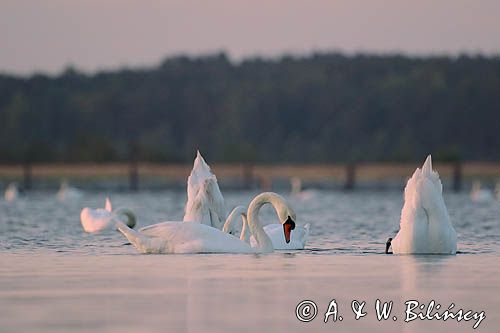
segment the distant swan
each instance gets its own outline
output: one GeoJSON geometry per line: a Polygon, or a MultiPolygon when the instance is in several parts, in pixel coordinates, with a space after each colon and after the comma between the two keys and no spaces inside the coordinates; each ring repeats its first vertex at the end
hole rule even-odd
{"type": "Polygon", "coordinates": [[[290,180],[291,188],[291,192],[290,197],[294,199],[297,199],[302,201],[306,201],[312,199],[316,196],[317,192],[318,191],[310,190],[303,190],[302,187],[302,180],[298,177],[292,177],[290,180]]]}
{"type": "Polygon", "coordinates": [[[442,194],[442,185],[438,173],[432,170],[432,166],[431,155],[429,155],[421,169],[417,168],[413,175],[408,181],[404,193],[404,204],[401,215],[400,230],[394,239],[389,239],[386,248],[386,253],[391,245],[395,254],[455,254],[457,249],[457,240],[456,233],[451,223],[445,203],[442,194]]]}
{"type": "Polygon", "coordinates": [[[18,198],[19,194],[18,188],[16,183],[10,183],[6,189],[4,195],[4,197],[7,202],[11,202],[16,200],[18,198]]]}
{"type": "Polygon", "coordinates": [[[481,183],[481,182],[477,180],[473,182],[472,189],[470,195],[472,201],[477,202],[485,202],[490,201],[494,199],[494,193],[491,191],[487,189],[482,188],[481,183]]]}
{"type": "Polygon", "coordinates": [[[210,168],[198,150],[197,155],[194,161],[192,170],[187,182],[187,201],[185,207],[185,214],[182,221],[198,222],[218,229],[222,229],[225,222],[226,215],[225,208],[224,199],[220,191],[215,174],[213,174],[210,168]]]}
{"type": "Polygon", "coordinates": [[[295,213],[285,204],[285,200],[280,196],[274,193],[266,192],[255,197],[249,205],[248,214],[248,224],[250,231],[257,241],[257,247],[253,248],[243,241],[227,233],[200,223],[180,222],[165,222],[153,225],[134,231],[121,222],[117,222],[118,228],[140,253],[145,253],[263,253],[274,252],[272,242],[264,231],[258,217],[259,210],[266,203],[272,204],[278,214],[286,240],[290,242],[290,233],[295,227],[295,213]]]}
{"type": "Polygon", "coordinates": [[[86,207],[82,209],[80,216],[82,226],[85,231],[89,233],[99,232],[111,228],[115,227],[116,221],[126,218],[126,225],[132,229],[136,223],[136,218],[134,213],[128,209],[124,208],[119,208],[113,212],[111,201],[106,197],[105,209],[101,208],[94,209],[86,207]]]}
{"type": "MultiPolygon", "coordinates": [[[[281,224],[274,223],[263,226],[264,230],[271,240],[275,250],[293,250],[304,249],[306,243],[308,238],[310,227],[309,223],[303,226],[296,226],[294,230],[291,233],[289,242],[287,243],[284,236],[281,224]]],[[[238,216],[241,216],[242,220],[242,229],[239,238],[247,243],[251,244],[252,248],[257,246],[255,237],[251,236],[247,225],[246,212],[246,208],[243,206],[237,206],[231,213],[225,223],[223,230],[224,231],[236,236],[237,230],[234,224],[238,216]]]]}
{"type": "Polygon", "coordinates": [[[73,200],[80,198],[82,195],[82,191],[76,188],[70,186],[66,180],[65,180],[61,182],[60,188],[57,194],[57,197],[60,201],[73,200]]]}

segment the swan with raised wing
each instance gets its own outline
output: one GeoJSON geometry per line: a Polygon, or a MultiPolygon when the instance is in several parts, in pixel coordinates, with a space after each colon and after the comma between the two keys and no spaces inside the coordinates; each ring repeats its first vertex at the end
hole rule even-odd
{"type": "Polygon", "coordinates": [[[407,183],[404,193],[404,205],[402,209],[400,224],[400,230],[394,239],[389,238],[386,247],[386,254],[391,246],[394,254],[455,254],[457,250],[457,236],[449,217],[448,212],[442,194],[442,185],[438,173],[432,170],[432,162],[430,154],[421,168],[417,168],[407,183]]]}
{"type": "Polygon", "coordinates": [[[131,210],[124,208],[119,208],[113,211],[111,201],[106,197],[105,208],[100,208],[94,209],[87,207],[83,208],[80,215],[81,224],[84,230],[89,233],[99,232],[108,229],[115,227],[116,221],[118,220],[122,221],[125,220],[128,227],[133,228],[136,223],[136,219],[135,215],[131,210]]]}
{"type": "Polygon", "coordinates": [[[145,253],[266,253],[275,251],[271,240],[264,231],[258,217],[258,213],[262,206],[268,203],[272,204],[278,215],[283,228],[285,240],[290,242],[290,233],[295,227],[296,213],[288,206],[283,198],[275,193],[266,192],[256,196],[249,205],[248,212],[248,226],[257,243],[257,247],[253,248],[248,244],[234,236],[212,227],[200,223],[178,222],[165,222],[153,225],[134,231],[121,222],[117,221],[117,227],[140,253],[145,253]]]}

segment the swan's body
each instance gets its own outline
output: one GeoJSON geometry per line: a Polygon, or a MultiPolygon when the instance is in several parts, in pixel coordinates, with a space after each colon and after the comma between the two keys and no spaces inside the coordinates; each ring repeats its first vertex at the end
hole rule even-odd
{"type": "Polygon", "coordinates": [[[124,208],[120,208],[115,211],[112,210],[112,206],[110,201],[107,197],[106,200],[105,208],[100,208],[94,209],[86,207],[82,209],[80,216],[82,226],[85,231],[89,233],[99,232],[107,229],[114,228],[117,220],[121,220],[125,217],[127,222],[126,222],[129,227],[133,228],[136,223],[136,219],[134,214],[129,210],[124,208]]]}
{"type": "Polygon", "coordinates": [[[61,201],[74,200],[80,198],[82,195],[82,191],[76,188],[70,186],[67,181],[63,181],[57,194],[57,198],[61,201]]]}
{"type": "Polygon", "coordinates": [[[19,194],[19,192],[16,183],[10,183],[6,189],[4,195],[4,197],[7,202],[11,202],[16,200],[18,198],[19,194]]]}
{"type": "Polygon", "coordinates": [[[474,181],[470,195],[472,201],[477,202],[485,202],[490,201],[494,199],[494,195],[493,192],[487,189],[482,188],[480,181],[474,181]]]}
{"type": "Polygon", "coordinates": [[[394,254],[455,254],[457,249],[457,240],[456,233],[451,223],[442,195],[442,185],[438,173],[432,170],[432,164],[431,157],[429,154],[421,170],[417,168],[412,177],[408,180],[404,194],[404,204],[401,215],[400,230],[391,243],[394,254]]]}
{"type": "Polygon", "coordinates": [[[229,234],[217,229],[200,223],[188,222],[165,222],[152,225],[141,229],[137,232],[129,228],[121,222],[117,222],[118,228],[140,253],[146,253],[265,253],[273,251],[272,242],[264,231],[258,219],[258,213],[263,204],[270,203],[274,206],[283,225],[283,231],[289,236],[295,225],[294,220],[295,214],[285,203],[284,199],[273,193],[262,193],[254,198],[250,204],[248,211],[248,224],[251,232],[257,240],[257,247],[253,248],[248,244],[229,234]]]}
{"type": "Polygon", "coordinates": [[[185,208],[185,214],[182,221],[197,222],[211,226],[218,229],[222,229],[226,216],[224,200],[219,188],[216,177],[212,172],[198,150],[193,166],[193,168],[187,182],[187,202],[185,208]]]}
{"type": "MultiPolygon", "coordinates": [[[[270,237],[274,250],[293,250],[304,249],[309,234],[310,224],[306,224],[304,227],[298,226],[291,232],[289,244],[286,241],[283,232],[282,224],[274,223],[263,226],[265,233],[270,237]]],[[[246,210],[245,206],[238,206],[233,209],[226,222],[222,231],[235,235],[237,234],[237,229],[235,226],[235,222],[240,215],[242,219],[242,228],[239,238],[254,247],[258,246],[257,245],[255,237],[251,236],[247,225],[246,210]]]]}

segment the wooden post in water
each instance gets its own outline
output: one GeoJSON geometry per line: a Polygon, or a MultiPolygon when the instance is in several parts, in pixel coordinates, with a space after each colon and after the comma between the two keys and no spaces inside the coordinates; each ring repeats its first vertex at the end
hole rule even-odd
{"type": "Polygon", "coordinates": [[[455,162],[453,170],[453,188],[454,192],[460,192],[462,187],[462,166],[460,161],[456,161],[458,162],[455,162]]]}
{"type": "Polygon", "coordinates": [[[130,162],[129,167],[129,189],[132,191],[138,191],[139,185],[138,162],[137,160],[138,150],[137,144],[133,141],[129,141],[129,158],[130,162]]]}
{"type": "Polygon", "coordinates": [[[139,184],[138,165],[137,161],[134,160],[130,162],[129,169],[129,189],[132,191],[138,191],[139,184]]]}
{"type": "Polygon", "coordinates": [[[355,163],[350,163],[346,165],[346,178],[344,186],[344,190],[353,190],[355,186],[356,171],[356,167],[355,163]]]}
{"type": "Polygon", "coordinates": [[[23,181],[24,179],[23,188],[25,190],[31,190],[32,186],[32,167],[30,162],[25,162],[23,165],[23,181]]]}
{"type": "Polygon", "coordinates": [[[243,164],[243,185],[246,190],[252,189],[254,180],[253,177],[253,165],[249,164],[243,164]]]}
{"type": "Polygon", "coordinates": [[[269,177],[262,176],[259,178],[260,182],[260,187],[261,191],[267,192],[265,191],[271,191],[272,189],[272,179],[269,177]]]}

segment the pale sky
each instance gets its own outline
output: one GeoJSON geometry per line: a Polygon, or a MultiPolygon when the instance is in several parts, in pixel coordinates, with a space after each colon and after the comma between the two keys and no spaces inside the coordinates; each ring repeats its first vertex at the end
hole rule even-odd
{"type": "Polygon", "coordinates": [[[307,54],[316,51],[368,52],[385,53],[402,52],[415,55],[469,53],[500,54],[500,0],[349,0],[345,1],[325,0],[281,1],[273,0],[257,1],[220,0],[180,1],[128,0],[0,0],[0,72],[25,75],[33,72],[58,73],[71,63],[81,70],[93,72],[100,69],[113,69],[124,66],[130,67],[155,65],[167,56],[185,53],[193,55],[224,51],[235,61],[251,56],[275,57],[284,53],[307,54]]]}

